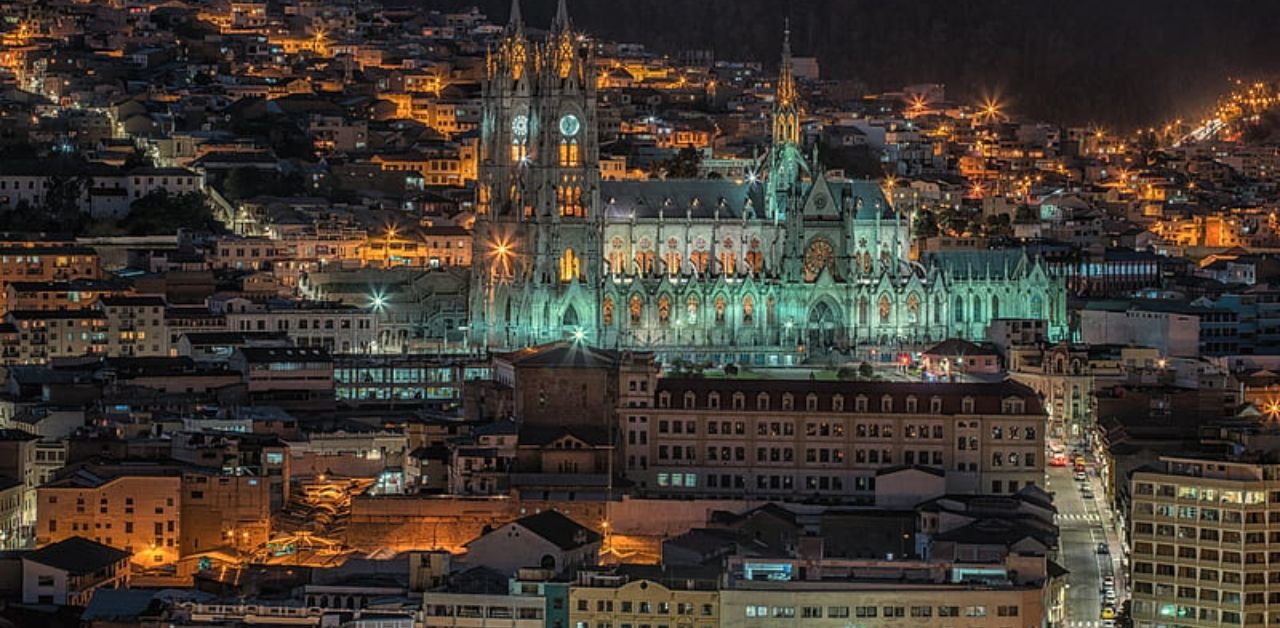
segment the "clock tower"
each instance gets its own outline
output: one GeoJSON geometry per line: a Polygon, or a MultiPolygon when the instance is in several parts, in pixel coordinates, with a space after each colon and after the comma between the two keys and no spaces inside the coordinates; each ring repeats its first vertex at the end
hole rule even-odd
{"type": "Polygon", "coordinates": [[[513,0],[511,17],[499,45],[488,54],[484,84],[470,305],[470,340],[499,350],[564,339],[592,342],[599,338],[602,218],[599,214],[599,179],[596,111],[596,80],[590,52],[571,25],[564,0],[560,1],[549,35],[542,41],[530,41],[525,32],[517,0],[513,0]]]}

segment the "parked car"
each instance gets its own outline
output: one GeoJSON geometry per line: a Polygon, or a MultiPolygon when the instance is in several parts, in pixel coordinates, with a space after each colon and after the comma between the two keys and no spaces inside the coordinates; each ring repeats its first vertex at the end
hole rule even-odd
{"type": "Polygon", "coordinates": [[[1105,543],[1098,543],[1096,549],[1096,553],[1100,555],[1105,555],[1110,553],[1109,546],[1105,543]]]}

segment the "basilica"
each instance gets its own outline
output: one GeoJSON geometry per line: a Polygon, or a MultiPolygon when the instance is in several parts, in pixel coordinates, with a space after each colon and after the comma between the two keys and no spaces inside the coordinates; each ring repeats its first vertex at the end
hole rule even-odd
{"type": "Polygon", "coordinates": [[[981,340],[993,318],[1043,319],[1051,337],[1062,336],[1066,326],[1065,288],[1039,260],[1014,249],[911,258],[909,213],[891,207],[877,182],[832,176],[823,170],[820,155],[802,149],[800,106],[788,44],[784,44],[771,121],[772,140],[758,168],[738,179],[601,181],[598,160],[595,68],[588,48],[581,46],[562,1],[545,40],[527,37],[517,3],[500,45],[487,58],[468,329],[473,344],[501,350],[570,338],[603,347],[651,350],[667,357],[716,358],[762,364],[789,363],[801,353],[874,347],[900,349],[952,337],[981,340]]]}

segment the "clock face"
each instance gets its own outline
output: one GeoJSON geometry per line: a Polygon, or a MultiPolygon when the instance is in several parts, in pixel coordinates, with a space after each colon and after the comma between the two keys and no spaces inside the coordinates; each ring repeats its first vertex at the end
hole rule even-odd
{"type": "Polygon", "coordinates": [[[580,123],[577,117],[572,114],[566,114],[559,120],[559,129],[562,135],[569,137],[575,136],[580,131],[580,123]]]}
{"type": "Polygon", "coordinates": [[[528,117],[523,114],[519,114],[512,119],[511,126],[513,136],[520,139],[523,139],[527,137],[529,128],[528,123],[528,117]]]}
{"type": "Polygon", "coordinates": [[[828,265],[833,260],[833,249],[831,244],[827,241],[823,239],[817,239],[810,243],[806,251],[804,259],[804,265],[807,271],[811,274],[816,274],[828,265]]]}

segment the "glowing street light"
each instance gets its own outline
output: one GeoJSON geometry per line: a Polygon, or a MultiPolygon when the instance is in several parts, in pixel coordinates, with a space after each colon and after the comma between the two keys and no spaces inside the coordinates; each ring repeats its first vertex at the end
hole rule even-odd
{"type": "Polygon", "coordinates": [[[572,336],[575,343],[579,343],[585,340],[586,336],[586,331],[579,327],[572,332],[572,336]]]}

